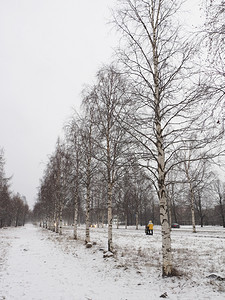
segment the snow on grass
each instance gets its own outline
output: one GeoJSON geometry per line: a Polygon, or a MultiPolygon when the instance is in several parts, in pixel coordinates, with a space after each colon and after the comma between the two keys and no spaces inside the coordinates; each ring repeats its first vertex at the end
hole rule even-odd
{"type": "Polygon", "coordinates": [[[137,230],[133,227],[113,229],[113,238],[115,251],[113,257],[103,258],[103,252],[107,250],[107,227],[101,228],[90,228],[92,247],[87,249],[84,244],[85,226],[80,226],[78,230],[78,241],[73,240],[73,227],[64,225],[62,236],[44,229],[31,225],[27,225],[22,228],[16,228],[0,229],[0,299],[10,299],[73,300],[91,299],[93,300],[124,299],[132,300],[159,299],[161,295],[166,294],[168,299],[202,299],[225,300],[225,281],[220,279],[225,278],[225,230],[221,227],[197,227],[197,233],[193,235],[191,226],[183,226],[179,229],[173,229],[171,233],[174,265],[180,276],[167,278],[161,278],[161,226],[154,226],[154,236],[146,236],[144,232],[144,226],[137,230]],[[208,276],[213,273],[220,277],[208,276]]]}

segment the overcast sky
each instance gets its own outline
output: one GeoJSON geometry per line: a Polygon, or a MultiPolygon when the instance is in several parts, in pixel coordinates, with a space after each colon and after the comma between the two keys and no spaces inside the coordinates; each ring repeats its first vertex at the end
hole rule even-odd
{"type": "MultiPolygon", "coordinates": [[[[72,107],[79,109],[81,92],[84,84],[93,82],[96,71],[105,63],[110,63],[113,52],[112,48],[116,46],[116,39],[106,22],[110,17],[109,7],[113,6],[115,0],[0,0],[0,148],[4,148],[6,163],[5,169],[7,177],[13,175],[11,188],[14,192],[18,192],[26,197],[30,208],[35,203],[38,185],[49,156],[54,150],[57,138],[60,133],[65,122],[72,113],[72,107]]],[[[199,13],[196,9],[197,0],[188,0],[189,7],[193,22],[198,19],[199,13]]]]}

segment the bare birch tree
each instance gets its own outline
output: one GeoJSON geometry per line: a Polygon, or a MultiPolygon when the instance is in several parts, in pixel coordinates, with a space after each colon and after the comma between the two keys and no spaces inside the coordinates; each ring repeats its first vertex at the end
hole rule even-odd
{"type": "Polygon", "coordinates": [[[91,116],[86,115],[85,121],[80,132],[82,137],[83,152],[84,165],[85,173],[84,178],[83,178],[86,189],[86,197],[85,201],[86,205],[86,223],[85,238],[85,242],[86,244],[90,242],[90,212],[91,192],[91,180],[93,176],[93,163],[92,165],[93,157],[92,155],[93,151],[93,143],[92,138],[93,140],[92,134],[93,136],[92,126],[93,128],[92,121],[90,117],[91,116]]]}
{"type": "Polygon", "coordinates": [[[77,227],[78,225],[78,209],[79,195],[81,188],[81,181],[82,175],[81,168],[82,150],[81,145],[80,122],[78,117],[74,116],[68,123],[65,128],[67,145],[68,151],[70,154],[71,165],[70,166],[69,192],[74,206],[73,229],[73,237],[76,241],[78,237],[77,227]]]}
{"type": "Polygon", "coordinates": [[[103,165],[103,171],[102,173],[107,183],[107,195],[108,217],[108,251],[113,251],[112,232],[112,221],[113,217],[112,210],[113,190],[114,184],[124,163],[123,159],[126,151],[129,147],[126,132],[119,121],[118,117],[129,101],[126,93],[128,89],[128,85],[117,70],[111,66],[100,69],[97,75],[97,83],[86,98],[86,103],[93,111],[93,120],[95,128],[98,133],[98,140],[95,138],[95,143],[98,150],[98,154],[95,158],[103,165]]]}
{"type": "Polygon", "coordinates": [[[167,198],[165,188],[166,177],[168,173],[176,164],[181,163],[175,160],[176,153],[182,149],[183,140],[191,140],[191,132],[197,131],[199,145],[206,145],[212,139],[213,131],[206,138],[205,129],[214,128],[216,123],[206,122],[208,114],[207,107],[203,112],[203,108],[200,104],[205,94],[205,89],[197,84],[197,77],[194,73],[194,66],[191,60],[196,50],[182,30],[176,17],[182,1],[164,0],[119,0],[119,9],[114,11],[114,23],[123,36],[121,48],[118,52],[119,61],[127,75],[133,80],[133,86],[137,92],[132,96],[136,98],[136,116],[129,116],[132,120],[129,131],[139,142],[142,147],[139,157],[140,161],[146,168],[152,176],[152,183],[157,190],[160,207],[160,216],[162,228],[162,249],[163,263],[162,270],[163,276],[169,276],[173,274],[173,270],[170,229],[168,215],[167,198]],[[195,89],[192,87],[196,83],[195,89]]]}
{"type": "Polygon", "coordinates": [[[193,184],[193,180],[190,168],[191,164],[190,165],[191,157],[191,151],[189,151],[188,156],[189,157],[185,160],[184,161],[184,169],[187,180],[189,187],[190,205],[191,209],[191,213],[192,223],[193,233],[196,233],[195,215],[195,200],[193,184]]]}
{"type": "Polygon", "coordinates": [[[50,157],[44,175],[44,180],[42,180],[41,185],[39,191],[39,200],[44,207],[45,211],[44,213],[45,217],[45,222],[49,221],[51,224],[50,226],[52,230],[61,235],[62,233],[62,217],[64,206],[67,200],[67,188],[68,162],[68,158],[65,149],[65,145],[58,139],[56,144],[56,148],[54,153],[50,157]]]}

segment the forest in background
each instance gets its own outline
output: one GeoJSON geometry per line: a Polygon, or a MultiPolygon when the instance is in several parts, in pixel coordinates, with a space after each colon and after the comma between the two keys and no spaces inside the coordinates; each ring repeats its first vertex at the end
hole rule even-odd
{"type": "Polygon", "coordinates": [[[7,178],[5,174],[5,164],[4,153],[3,149],[0,149],[0,228],[4,227],[13,226],[17,227],[18,226],[24,226],[29,213],[29,207],[26,200],[26,197],[21,195],[18,193],[13,193],[10,188],[10,182],[11,178],[7,178]]]}

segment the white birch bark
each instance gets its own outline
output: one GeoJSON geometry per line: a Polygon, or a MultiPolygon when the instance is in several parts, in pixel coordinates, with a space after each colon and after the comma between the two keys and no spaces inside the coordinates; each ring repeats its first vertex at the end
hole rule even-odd
{"type": "Polygon", "coordinates": [[[60,207],[59,218],[59,235],[62,235],[62,224],[63,220],[62,219],[63,205],[64,204],[60,203],[60,207]]]}
{"type": "Polygon", "coordinates": [[[57,217],[56,214],[56,207],[55,205],[54,213],[53,226],[53,232],[56,232],[56,221],[57,217]]]}
{"type": "Polygon", "coordinates": [[[104,226],[104,210],[102,213],[102,229],[104,226]]]}
{"type": "Polygon", "coordinates": [[[85,238],[85,243],[88,244],[86,243],[90,242],[90,227],[89,229],[90,225],[90,194],[89,187],[87,187],[86,200],[86,221],[85,238]]]}
{"type": "MultiPolygon", "coordinates": [[[[73,237],[76,241],[78,238],[77,228],[78,226],[78,205],[79,187],[79,178],[78,180],[80,165],[78,153],[76,153],[76,174],[75,187],[74,204],[74,218],[73,223],[74,221],[73,235],[73,237]]],[[[76,142],[76,147],[77,145],[77,140],[76,142]]],[[[78,149],[77,150],[78,152],[78,149]]]]}
{"type": "Polygon", "coordinates": [[[158,157],[158,193],[160,205],[160,217],[162,237],[162,251],[163,261],[162,272],[163,276],[170,276],[172,273],[172,264],[171,241],[171,233],[169,224],[168,213],[167,202],[165,190],[165,156],[163,148],[161,132],[161,127],[159,122],[157,125],[157,135],[158,157]]]}
{"type": "MultiPolygon", "coordinates": [[[[163,141],[161,121],[160,96],[159,89],[159,71],[158,69],[159,65],[158,60],[156,32],[156,27],[152,26],[153,32],[153,38],[152,49],[153,53],[154,75],[154,88],[155,114],[156,136],[157,151],[158,153],[157,157],[158,167],[158,192],[160,207],[160,215],[162,238],[162,251],[163,261],[162,272],[163,276],[170,276],[172,273],[172,264],[171,241],[171,232],[169,224],[167,203],[165,187],[165,154],[163,145],[163,141]]],[[[154,17],[153,5],[152,7],[152,14],[154,17]]]]}
{"type": "Polygon", "coordinates": [[[97,228],[99,228],[99,211],[97,214],[97,228]]]}
{"type": "Polygon", "coordinates": [[[59,233],[59,218],[58,213],[56,217],[55,228],[55,232],[58,233],[59,233]]]}
{"type": "Polygon", "coordinates": [[[108,251],[113,251],[112,232],[112,185],[109,181],[108,183],[108,251]]]}
{"type": "Polygon", "coordinates": [[[99,209],[100,211],[99,202],[99,198],[98,196],[97,205],[97,228],[99,228],[99,222],[100,214],[99,209]]]}
{"type": "Polygon", "coordinates": [[[85,238],[85,242],[86,244],[90,242],[90,203],[90,197],[91,179],[91,146],[92,148],[91,141],[91,135],[92,131],[91,124],[89,129],[88,144],[88,154],[87,152],[88,157],[87,161],[87,165],[86,176],[87,174],[86,183],[86,223],[85,238]]]}
{"type": "Polygon", "coordinates": [[[77,222],[78,216],[78,199],[77,190],[75,195],[74,202],[74,224],[73,233],[73,237],[76,241],[78,237],[77,230],[77,224],[78,220],[77,222]]]}
{"type": "Polygon", "coordinates": [[[136,221],[136,230],[138,230],[139,216],[138,212],[137,210],[135,215],[136,221]]]}

